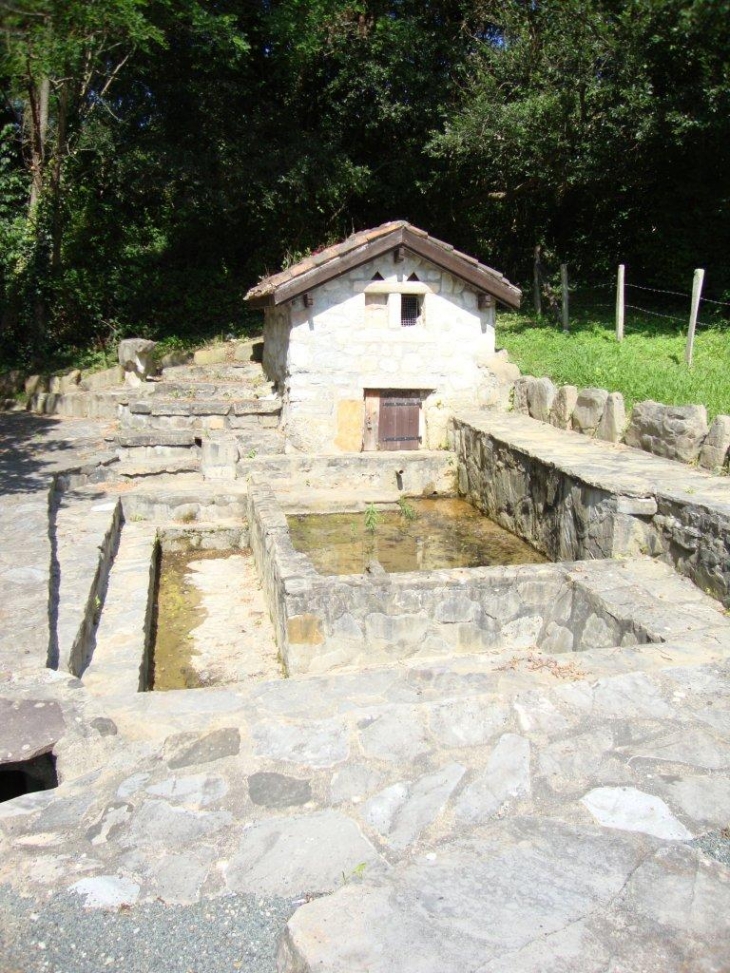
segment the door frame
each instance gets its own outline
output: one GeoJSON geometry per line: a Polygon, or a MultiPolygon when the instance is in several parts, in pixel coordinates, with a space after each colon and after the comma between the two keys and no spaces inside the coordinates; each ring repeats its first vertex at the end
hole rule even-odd
{"type": "Polygon", "coordinates": [[[425,436],[425,421],[423,409],[423,402],[430,392],[420,389],[408,389],[389,387],[385,388],[364,388],[364,404],[363,451],[388,451],[383,449],[380,439],[380,412],[382,399],[392,397],[409,397],[418,400],[419,417],[418,428],[418,443],[415,449],[422,449],[425,436]]]}

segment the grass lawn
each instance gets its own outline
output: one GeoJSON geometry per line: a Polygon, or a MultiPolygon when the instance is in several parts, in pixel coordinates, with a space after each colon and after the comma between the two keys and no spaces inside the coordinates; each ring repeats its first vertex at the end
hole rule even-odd
{"type": "Polygon", "coordinates": [[[667,404],[705,404],[710,418],[719,413],[730,414],[730,325],[698,328],[695,339],[693,367],[689,369],[684,361],[686,331],[675,325],[645,318],[627,317],[624,342],[616,343],[613,317],[602,317],[594,311],[576,311],[572,317],[570,334],[564,334],[552,318],[544,317],[539,321],[527,313],[497,315],[496,348],[506,348],[512,361],[526,374],[549,377],[558,385],[593,386],[623,393],[628,410],[636,401],[650,399],[667,404]]]}

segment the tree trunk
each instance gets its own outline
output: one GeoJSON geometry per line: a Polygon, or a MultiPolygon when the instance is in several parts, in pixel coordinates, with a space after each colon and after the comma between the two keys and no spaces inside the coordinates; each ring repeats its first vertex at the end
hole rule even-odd
{"type": "Polygon", "coordinates": [[[29,129],[31,184],[29,202],[29,217],[34,219],[43,191],[45,174],[46,146],[49,113],[50,83],[49,78],[43,78],[38,86],[34,83],[29,68],[28,87],[28,101],[27,122],[29,129]]]}
{"type": "Polygon", "coordinates": [[[54,271],[60,270],[61,262],[63,229],[61,200],[62,190],[63,161],[65,157],[69,102],[68,82],[62,82],[58,97],[57,134],[55,152],[51,174],[51,182],[50,187],[53,211],[52,230],[52,245],[51,266],[54,271]]]}

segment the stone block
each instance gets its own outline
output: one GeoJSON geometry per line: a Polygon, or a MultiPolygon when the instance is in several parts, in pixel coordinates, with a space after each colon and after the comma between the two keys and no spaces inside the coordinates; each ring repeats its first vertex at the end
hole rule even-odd
{"type": "Polygon", "coordinates": [[[603,414],[609,392],[603,389],[593,388],[586,388],[579,392],[571,421],[573,430],[591,436],[595,435],[603,414]]]}
{"type": "Polygon", "coordinates": [[[670,406],[649,400],[635,404],[624,441],[629,445],[666,458],[688,463],[698,460],[701,448],[708,433],[706,407],[697,405],[683,406],[670,406]]]}
{"type": "Polygon", "coordinates": [[[571,417],[577,401],[578,395],[577,387],[570,385],[559,387],[554,398],[548,419],[549,423],[557,428],[564,429],[569,429],[571,424],[571,417]]]}
{"type": "Polygon", "coordinates": [[[301,779],[273,772],[257,772],[248,778],[249,795],[252,802],[257,805],[272,808],[280,808],[301,805],[307,803],[312,797],[311,785],[308,779],[301,779]]]}
{"type": "Polygon", "coordinates": [[[65,724],[61,708],[58,703],[49,701],[0,699],[0,764],[18,762],[31,759],[50,750],[64,733],[65,724]]]}
{"type": "Polygon", "coordinates": [[[48,392],[48,381],[46,377],[41,375],[31,375],[26,378],[24,385],[24,391],[28,396],[32,396],[48,392]]]}
{"type": "Polygon", "coordinates": [[[324,637],[321,626],[321,621],[319,617],[310,613],[305,613],[290,617],[287,622],[287,633],[288,639],[291,643],[298,644],[318,645],[324,643],[324,637]]]}
{"type": "Polygon", "coordinates": [[[730,447],[730,415],[718,415],[713,421],[708,434],[701,448],[699,459],[699,466],[711,470],[724,468],[727,464],[730,447]]]}
{"type": "Polygon", "coordinates": [[[0,374],[0,397],[12,397],[22,390],[27,382],[27,378],[24,383],[23,375],[17,369],[0,374]]]}
{"type": "Polygon", "coordinates": [[[82,390],[87,391],[93,391],[102,390],[116,386],[123,382],[124,376],[123,371],[119,365],[114,366],[100,371],[83,374],[79,385],[82,390]]]}
{"type": "Polygon", "coordinates": [[[513,403],[513,410],[516,412],[529,415],[529,387],[537,380],[532,376],[523,376],[514,382],[513,403]]]}
{"type": "Polygon", "coordinates": [[[162,369],[170,367],[180,366],[189,364],[193,359],[193,353],[189,351],[177,350],[172,350],[160,358],[160,365],[162,369]]]}
{"type": "Polygon", "coordinates": [[[337,432],[335,440],[335,445],[344,452],[359,452],[362,446],[363,434],[364,406],[362,399],[354,400],[338,400],[337,405],[337,432]]]}
{"type": "Polygon", "coordinates": [[[172,770],[211,762],[230,756],[236,756],[240,750],[240,732],[237,727],[219,729],[203,735],[193,732],[185,732],[167,738],[162,756],[172,770]]]}
{"type": "Polygon", "coordinates": [[[558,389],[549,378],[544,377],[535,380],[528,386],[527,393],[529,414],[534,418],[543,422],[548,422],[552,406],[558,389]]]}
{"type": "Polygon", "coordinates": [[[369,825],[381,834],[391,847],[402,850],[416,840],[425,829],[441,814],[451,795],[466,771],[465,767],[457,763],[452,763],[434,773],[424,775],[415,781],[400,781],[372,797],[363,808],[363,816],[369,825]]]}
{"type": "Polygon", "coordinates": [[[190,414],[198,416],[207,416],[214,415],[223,416],[228,415],[231,409],[231,404],[227,402],[209,400],[202,402],[192,402],[190,405],[190,414]]]}
{"type": "Polygon", "coordinates": [[[228,349],[226,345],[221,344],[212,346],[207,348],[198,349],[194,354],[193,361],[195,365],[211,365],[224,363],[227,359],[228,349]]]}
{"type": "MultiPolygon", "coordinates": [[[[255,415],[242,415],[244,416],[231,415],[228,419],[228,425],[231,430],[241,430],[253,432],[261,428],[259,417],[255,415]]],[[[278,425],[278,420],[276,424],[278,425]]]]}
{"type": "Polygon", "coordinates": [[[315,893],[330,892],[343,885],[343,876],[350,876],[358,868],[374,868],[380,860],[377,852],[352,820],[342,813],[332,810],[325,810],[318,813],[296,817],[276,817],[255,823],[243,832],[238,852],[231,859],[225,874],[227,886],[235,892],[292,897],[304,890],[315,893]]]}
{"type": "Polygon", "coordinates": [[[189,416],[191,412],[191,405],[190,401],[184,400],[168,400],[154,401],[150,403],[151,410],[150,414],[157,417],[168,416],[189,416]]]}
{"type": "Polygon", "coordinates": [[[518,366],[509,361],[506,351],[501,351],[497,353],[477,358],[478,365],[490,371],[497,379],[500,383],[511,384],[520,377],[520,370],[518,366]]]}
{"type": "Polygon", "coordinates": [[[212,431],[220,431],[226,428],[226,422],[225,417],[218,415],[204,417],[201,421],[204,429],[212,431]]]}
{"type": "Polygon", "coordinates": [[[608,395],[602,416],[596,431],[596,438],[609,442],[616,443],[621,441],[626,427],[627,421],[623,396],[616,391],[608,395]]]}
{"type": "Polygon", "coordinates": [[[154,350],[156,346],[156,342],[140,338],[131,338],[120,341],[118,348],[118,357],[119,363],[124,372],[125,382],[132,387],[137,386],[149,376],[156,374],[157,368],[154,358],[154,350]]]}
{"type": "Polygon", "coordinates": [[[234,471],[236,462],[240,459],[239,446],[235,440],[203,438],[201,449],[201,465],[204,475],[208,478],[213,468],[225,468],[234,471]]]}
{"type": "Polygon", "coordinates": [[[244,342],[237,342],[234,346],[234,352],[233,356],[235,361],[243,362],[253,361],[253,341],[246,341],[244,342]]]}
{"type": "Polygon", "coordinates": [[[79,369],[75,369],[64,375],[55,375],[51,377],[49,389],[52,394],[64,394],[70,391],[75,391],[81,378],[81,373],[79,369]]]}
{"type": "Polygon", "coordinates": [[[618,497],[617,502],[617,513],[633,516],[654,516],[657,512],[658,507],[656,499],[652,497],[641,498],[635,497],[618,497]]]}

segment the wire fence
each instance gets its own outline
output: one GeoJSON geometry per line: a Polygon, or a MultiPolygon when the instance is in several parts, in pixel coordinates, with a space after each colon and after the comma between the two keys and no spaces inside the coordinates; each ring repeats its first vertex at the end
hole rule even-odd
{"type": "MultiPolygon", "coordinates": [[[[636,314],[667,321],[682,327],[688,327],[692,292],[651,286],[625,281],[624,286],[626,291],[631,290],[642,292],[647,295],[657,295],[654,308],[645,306],[648,301],[640,305],[626,300],[623,305],[625,312],[632,311],[636,314]],[[687,302],[687,312],[683,316],[677,306],[677,298],[687,302]],[[656,303],[666,305],[660,310],[656,308],[656,303]]],[[[592,294],[596,292],[617,292],[617,283],[615,280],[570,287],[570,301],[576,301],[582,310],[616,311],[616,302],[610,303],[592,299],[592,294]]],[[[696,320],[696,327],[712,327],[722,322],[730,320],[730,302],[713,299],[701,295],[698,302],[698,310],[704,305],[710,305],[706,309],[716,315],[714,320],[696,320]]]]}

